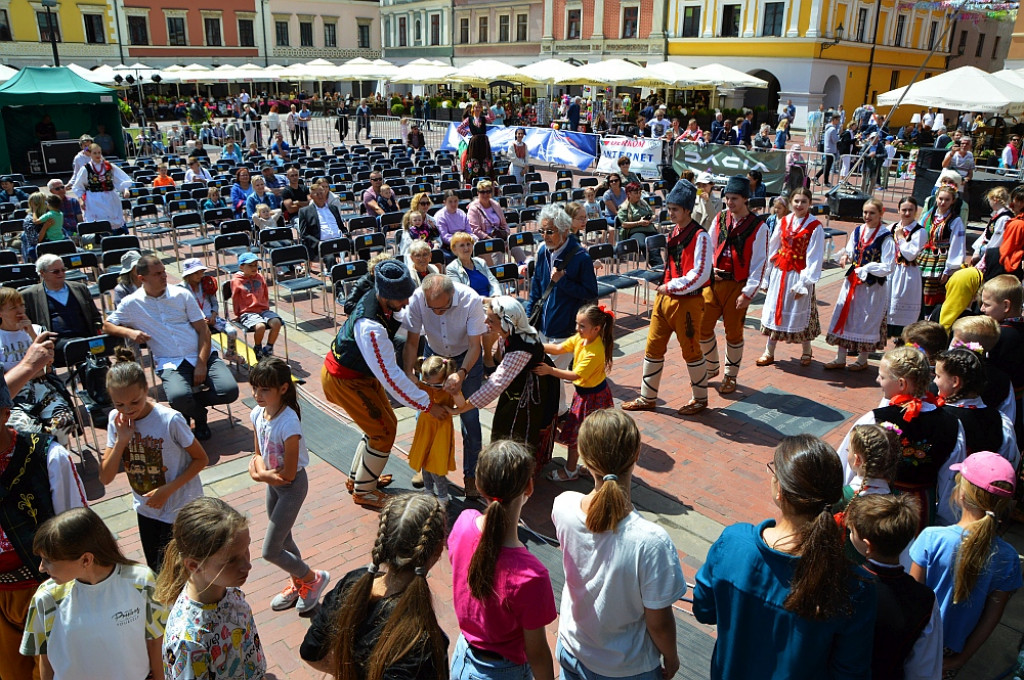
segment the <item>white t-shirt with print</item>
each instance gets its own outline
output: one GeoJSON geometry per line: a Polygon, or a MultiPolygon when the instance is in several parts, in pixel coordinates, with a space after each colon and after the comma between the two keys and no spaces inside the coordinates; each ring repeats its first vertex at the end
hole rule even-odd
{"type": "MultiPolygon", "coordinates": [[[[0,363],[5,371],[9,371],[23,359],[33,341],[27,330],[21,329],[14,331],[0,330],[0,363]]],[[[37,334],[42,331],[42,327],[34,323],[33,328],[37,334]]]]}
{"type": "Polygon", "coordinates": [[[298,414],[290,407],[286,407],[271,420],[264,419],[265,409],[257,405],[251,412],[250,417],[255,431],[264,463],[270,471],[284,466],[285,442],[294,435],[299,435],[299,449],[297,470],[303,470],[309,463],[309,457],[298,414]]]}
{"type": "Polygon", "coordinates": [[[154,600],[155,575],[146,565],[116,565],[110,576],[95,585],[74,580],[60,585],[50,578],[38,587],[30,604],[20,650],[26,656],[47,655],[56,680],[100,679],[109,680],[141,680],[151,672],[146,641],[159,639],[163,634],[168,609],[154,600]]]}
{"type": "MultiPolygon", "coordinates": [[[[185,449],[195,441],[195,437],[181,413],[160,404],[155,404],[149,415],[134,422],[135,429],[132,440],[124,454],[124,468],[133,492],[133,507],[140,515],[172,524],[179,510],[188,502],[203,495],[202,484],[198,474],[169,497],[162,508],[156,509],[146,505],[144,494],[180,477],[191,463],[192,459],[185,449]]],[[[107,448],[114,448],[117,435],[114,412],[108,423],[107,448]]]]}
{"type": "Polygon", "coordinates": [[[551,516],[563,553],[563,562],[566,579],[561,598],[558,638],[564,648],[594,673],[612,677],[642,673],[660,667],[660,654],[646,629],[644,609],[663,609],[673,604],[685,594],[686,586],[677,551],[665,530],[642,517],[635,509],[611,531],[595,534],[586,528],[586,516],[579,505],[585,496],[577,492],[564,492],[555,499],[551,516]]]}

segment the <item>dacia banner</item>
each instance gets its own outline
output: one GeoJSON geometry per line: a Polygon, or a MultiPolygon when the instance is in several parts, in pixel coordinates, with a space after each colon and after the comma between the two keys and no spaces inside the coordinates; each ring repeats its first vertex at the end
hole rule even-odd
{"type": "Polygon", "coordinates": [[[602,173],[611,173],[620,171],[617,163],[619,158],[624,156],[630,159],[630,171],[638,174],[644,178],[661,178],[661,172],[659,166],[662,161],[662,140],[658,139],[619,137],[606,137],[601,140],[601,155],[598,163],[597,172],[602,173]]]}
{"type": "MultiPolygon", "coordinates": [[[[597,152],[599,136],[595,135],[542,128],[527,127],[525,140],[528,158],[534,161],[573,166],[580,170],[585,170],[593,164],[597,152]]],[[[505,155],[514,140],[517,126],[489,126],[487,132],[493,155],[497,157],[505,155]]],[[[449,127],[441,143],[441,150],[457,150],[461,155],[469,136],[463,135],[459,124],[452,122],[449,127]]]]}
{"type": "Polygon", "coordinates": [[[673,159],[673,168],[678,173],[687,168],[697,174],[705,171],[715,175],[724,175],[728,176],[744,174],[754,169],[761,171],[767,192],[774,194],[783,193],[785,177],[785,152],[753,152],[741,147],[710,144],[702,148],[692,143],[675,144],[673,159]]]}

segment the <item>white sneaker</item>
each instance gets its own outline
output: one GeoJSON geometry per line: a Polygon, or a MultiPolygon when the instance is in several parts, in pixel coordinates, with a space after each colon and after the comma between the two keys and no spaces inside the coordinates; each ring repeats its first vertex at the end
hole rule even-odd
{"type": "Polygon", "coordinates": [[[299,599],[299,590],[294,579],[291,579],[286,587],[271,600],[271,609],[274,611],[284,611],[295,606],[299,599]]]}
{"type": "Polygon", "coordinates": [[[330,580],[330,573],[324,570],[315,571],[316,578],[311,582],[307,582],[303,581],[298,584],[298,595],[297,608],[300,615],[309,615],[315,609],[322,594],[330,580]]]}

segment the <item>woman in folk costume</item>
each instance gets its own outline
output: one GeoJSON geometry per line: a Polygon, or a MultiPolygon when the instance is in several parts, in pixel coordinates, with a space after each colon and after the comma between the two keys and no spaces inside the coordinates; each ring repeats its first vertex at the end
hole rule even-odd
{"type": "Polygon", "coordinates": [[[809,214],[812,198],[809,189],[799,188],[792,192],[789,199],[792,212],[781,219],[779,225],[771,235],[768,248],[769,262],[766,277],[762,279],[762,287],[767,293],[762,315],[761,332],[768,336],[765,352],[755,363],[760,367],[774,363],[776,346],[779,341],[802,344],[801,366],[810,365],[812,358],[811,341],[821,332],[814,290],[822,270],[824,251],[824,231],[819,220],[809,214]]]}
{"type": "Polygon", "coordinates": [[[895,264],[895,248],[891,232],[882,225],[883,206],[880,200],[872,198],[864,203],[862,215],[865,223],[857,227],[849,239],[840,262],[841,266],[850,265],[835,308],[826,341],[838,347],[837,357],[823,367],[827,370],[845,368],[852,371],[862,371],[867,367],[868,353],[884,349],[886,341],[886,315],[889,304],[889,289],[887,281],[895,264]],[[847,352],[855,352],[859,355],[856,362],[846,367],[847,352]]]}
{"type": "Polygon", "coordinates": [[[86,222],[101,221],[109,222],[114,233],[128,233],[124,227],[124,215],[121,203],[121,197],[134,182],[122,169],[105,160],[100,146],[94,143],[89,148],[91,159],[79,169],[72,180],[71,187],[74,193],[82,198],[84,218],[86,222]]]}
{"type": "Polygon", "coordinates": [[[919,320],[922,301],[922,279],[917,260],[928,239],[927,230],[915,218],[919,205],[913,196],[906,196],[899,202],[898,209],[900,220],[889,227],[895,243],[896,262],[890,280],[890,297],[887,324],[887,336],[896,338],[901,336],[904,327],[919,320]]]}
{"type": "Polygon", "coordinates": [[[929,314],[934,307],[941,304],[946,297],[945,284],[951,274],[960,269],[964,259],[965,247],[965,225],[953,209],[957,196],[956,190],[945,184],[936,191],[934,208],[926,213],[921,221],[928,235],[926,243],[917,259],[923,283],[923,301],[925,315],[929,314]]]}

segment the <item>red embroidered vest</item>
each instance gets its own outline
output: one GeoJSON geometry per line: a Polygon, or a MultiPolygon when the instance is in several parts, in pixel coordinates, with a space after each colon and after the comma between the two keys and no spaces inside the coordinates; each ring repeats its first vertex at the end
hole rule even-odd
{"type": "Polygon", "coordinates": [[[803,223],[794,226],[795,219],[793,215],[787,215],[778,227],[781,231],[781,241],[779,249],[772,259],[773,265],[782,271],[802,271],[806,266],[807,251],[811,237],[820,224],[818,220],[810,216],[804,219],[803,223]]]}
{"type": "Polygon", "coordinates": [[[737,223],[727,211],[723,210],[716,217],[712,226],[711,236],[714,247],[715,268],[731,273],[733,280],[741,282],[749,278],[749,270],[756,233],[763,222],[762,216],[751,213],[737,223]],[[724,232],[721,225],[724,220],[726,228],[724,232]]]}
{"type": "MultiPolygon", "coordinates": [[[[698,223],[692,221],[687,227],[675,227],[667,240],[667,249],[668,259],[663,280],[664,285],[674,278],[681,278],[694,268],[697,236],[703,230],[698,223]]],[[[702,289],[708,286],[707,282],[700,288],[702,289]]],[[[698,290],[690,294],[700,294],[698,290]]]]}

